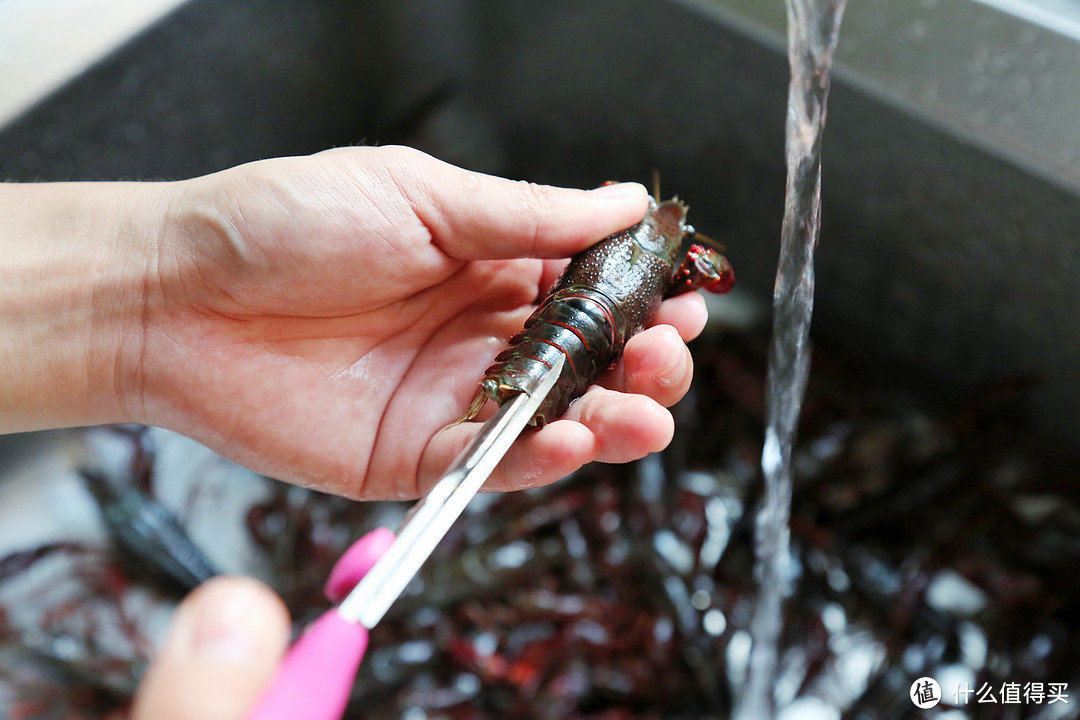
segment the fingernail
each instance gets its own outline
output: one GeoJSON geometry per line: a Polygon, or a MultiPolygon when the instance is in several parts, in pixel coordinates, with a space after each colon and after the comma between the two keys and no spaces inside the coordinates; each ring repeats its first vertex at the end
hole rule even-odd
{"type": "Polygon", "coordinates": [[[272,621],[265,591],[253,581],[231,578],[226,580],[213,581],[199,590],[181,610],[186,616],[177,618],[178,631],[185,636],[179,643],[197,658],[232,664],[248,663],[263,654],[268,622],[272,621]]]}
{"type": "Polygon", "coordinates": [[[657,374],[656,378],[656,382],[663,387],[670,387],[678,384],[682,382],[687,371],[688,359],[688,353],[684,352],[680,352],[672,363],[662,372],[657,374]]]}
{"type": "Polygon", "coordinates": [[[675,328],[669,328],[667,337],[663,343],[657,343],[650,353],[649,361],[654,362],[658,368],[654,373],[653,379],[656,384],[662,387],[671,387],[682,382],[688,369],[689,355],[684,346],[673,352],[676,343],[682,344],[675,328]]]}
{"type": "Polygon", "coordinates": [[[607,202],[625,202],[632,199],[639,200],[647,196],[647,191],[641,184],[632,182],[618,183],[603,186],[589,191],[594,197],[599,198],[607,202]]]}

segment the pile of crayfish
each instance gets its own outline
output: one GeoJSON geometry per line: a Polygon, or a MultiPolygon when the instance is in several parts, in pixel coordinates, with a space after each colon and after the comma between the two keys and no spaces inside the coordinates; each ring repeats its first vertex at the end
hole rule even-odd
{"type": "MultiPolygon", "coordinates": [[[[749,620],[755,599],[752,541],[762,429],[763,336],[750,333],[696,346],[698,376],[690,396],[677,409],[677,437],[668,451],[631,466],[591,466],[548,488],[478,498],[372,638],[372,650],[357,682],[353,718],[728,718],[746,671],[749,620]]],[[[1080,688],[1080,591],[1070,575],[1080,561],[1080,509],[1076,467],[1045,471],[1017,441],[1022,384],[1003,382],[969,401],[944,407],[912,403],[908,393],[888,394],[819,346],[796,461],[797,484],[791,525],[796,573],[786,607],[778,707],[813,701],[855,718],[908,718],[907,688],[915,677],[948,671],[971,685],[1054,681],[1080,688]]],[[[172,605],[201,573],[222,564],[263,577],[283,594],[299,627],[326,608],[320,587],[339,552],[368,527],[395,523],[403,508],[391,503],[357,504],[231,471],[217,458],[192,465],[188,494],[168,501],[161,455],[179,438],[143,429],[98,430],[128,449],[128,464],[87,477],[104,509],[120,524],[102,545],[59,543],[26,549],[0,560],[0,714],[8,718],[121,718],[172,605]],[[227,491],[251,497],[236,521],[248,542],[230,556],[206,534],[206,509],[227,491]],[[123,513],[166,513],[176,525],[136,552],[123,513]],[[206,557],[192,562],[186,540],[206,557]]],[[[1006,718],[1011,707],[981,704],[979,717],[1006,718]]],[[[1061,717],[1076,717],[1075,697],[1061,717]]],[[[1027,718],[1048,708],[1031,706],[1027,718]]]]}

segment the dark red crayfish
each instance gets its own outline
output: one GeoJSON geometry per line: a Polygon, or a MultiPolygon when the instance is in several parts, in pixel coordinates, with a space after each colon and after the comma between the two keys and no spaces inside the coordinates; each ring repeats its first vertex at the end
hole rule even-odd
{"type": "Polygon", "coordinates": [[[474,419],[488,398],[500,404],[519,393],[532,391],[560,352],[567,360],[558,382],[530,422],[539,427],[562,415],[571,403],[619,359],[627,341],[647,324],[664,298],[703,288],[716,293],[727,293],[734,284],[734,272],[724,255],[695,243],[676,269],[676,260],[684,240],[693,240],[696,231],[686,223],[687,206],[676,198],[662,202],[651,198],[649,210],[639,224],[610,236],[575,256],[542,302],[485,373],[478,392],[462,420],[474,419]]]}

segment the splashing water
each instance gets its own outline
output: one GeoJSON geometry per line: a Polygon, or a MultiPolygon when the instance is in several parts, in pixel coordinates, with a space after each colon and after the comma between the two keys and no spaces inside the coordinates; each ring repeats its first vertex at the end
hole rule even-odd
{"type": "Polygon", "coordinates": [[[761,590],[751,625],[752,647],[746,687],[734,715],[739,720],[759,720],[774,717],[774,696],[782,602],[789,576],[789,523],[792,488],[791,465],[792,447],[809,371],[809,331],[814,295],[813,257],[820,229],[820,190],[821,144],[825,121],[830,71],[846,0],[787,0],[789,61],[791,69],[786,128],[787,187],[779,261],[773,301],[773,329],[767,381],[768,418],[762,460],[766,489],[756,528],[756,576],[761,590]]]}

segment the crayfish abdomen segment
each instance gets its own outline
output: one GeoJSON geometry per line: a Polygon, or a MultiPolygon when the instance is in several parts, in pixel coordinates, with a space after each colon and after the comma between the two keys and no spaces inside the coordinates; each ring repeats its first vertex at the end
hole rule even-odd
{"type": "Polygon", "coordinates": [[[538,385],[544,371],[553,365],[561,353],[567,361],[555,386],[537,412],[530,424],[540,426],[563,414],[572,400],[581,395],[617,357],[621,348],[615,332],[617,310],[611,300],[596,292],[586,292],[573,287],[565,287],[549,296],[528,319],[522,332],[511,338],[509,347],[498,355],[486,372],[480,388],[485,395],[500,404],[517,393],[530,392],[538,385]]]}

